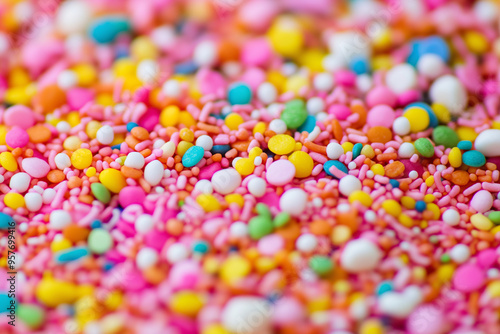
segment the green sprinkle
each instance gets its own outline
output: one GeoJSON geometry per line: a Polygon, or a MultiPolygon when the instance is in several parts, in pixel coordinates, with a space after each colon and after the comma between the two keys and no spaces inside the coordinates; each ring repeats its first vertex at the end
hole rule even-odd
{"type": "Polygon", "coordinates": [[[38,306],[29,304],[20,304],[17,309],[17,314],[20,320],[32,329],[37,329],[44,323],[45,319],[45,311],[38,306]]]}
{"type": "Polygon", "coordinates": [[[96,182],[91,184],[91,191],[95,198],[105,204],[109,204],[111,197],[111,195],[109,191],[105,186],[98,182],[96,182]]]}
{"type": "Polygon", "coordinates": [[[285,108],[281,114],[280,118],[284,121],[288,128],[289,129],[296,129],[302,125],[306,120],[308,115],[306,107],[303,101],[299,99],[295,99],[290,101],[286,103],[285,108]]]}
{"type": "Polygon", "coordinates": [[[310,267],[314,272],[320,276],[324,276],[330,273],[333,269],[333,264],[330,258],[329,257],[316,255],[311,258],[309,262],[310,267]]]}
{"type": "Polygon", "coordinates": [[[494,211],[489,214],[488,217],[494,224],[499,225],[500,223],[500,211],[494,211]]]}
{"type": "Polygon", "coordinates": [[[442,125],[437,127],[433,130],[432,137],[433,140],[436,145],[442,145],[446,147],[444,148],[449,148],[456,147],[458,144],[460,140],[456,132],[452,129],[447,126],[442,125]]]}
{"type": "Polygon", "coordinates": [[[272,220],[267,217],[262,216],[258,216],[253,218],[249,221],[248,228],[249,234],[252,239],[257,240],[271,233],[274,229],[272,220]]]}
{"type": "Polygon", "coordinates": [[[277,228],[285,225],[288,223],[290,219],[290,215],[289,214],[285,212],[280,212],[274,219],[274,226],[277,228]]]}

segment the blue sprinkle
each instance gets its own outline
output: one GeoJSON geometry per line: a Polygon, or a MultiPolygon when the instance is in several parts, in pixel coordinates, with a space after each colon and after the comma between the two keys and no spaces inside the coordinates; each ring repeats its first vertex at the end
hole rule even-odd
{"type": "MultiPolygon", "coordinates": [[[[9,307],[11,307],[11,305],[15,305],[14,307],[17,308],[17,303],[13,304],[11,303],[11,299],[15,301],[15,299],[9,297],[7,292],[0,292],[0,313],[8,313],[10,312],[9,307]]],[[[10,282],[9,280],[9,284],[10,286],[10,282]]]]}
{"type": "Polygon", "coordinates": [[[376,292],[377,296],[381,296],[383,294],[387,292],[393,291],[394,289],[393,283],[390,281],[382,281],[377,287],[376,292]]]}
{"type": "Polygon", "coordinates": [[[329,172],[331,171],[329,171],[332,166],[334,166],[338,169],[347,174],[348,172],[348,170],[346,166],[341,162],[337,160],[330,160],[326,162],[323,167],[325,172],[330,176],[335,176],[329,172]]]}
{"type": "Polygon", "coordinates": [[[242,82],[238,82],[240,83],[235,83],[229,88],[228,95],[228,101],[229,101],[231,105],[244,105],[249,104],[252,98],[252,92],[249,86],[242,82]]]}
{"type": "Polygon", "coordinates": [[[108,44],[114,42],[119,35],[125,33],[130,33],[131,29],[131,25],[127,17],[121,16],[105,16],[95,21],[90,28],[89,33],[91,37],[96,43],[103,44],[108,44]]]}
{"type": "Polygon", "coordinates": [[[85,247],[74,247],[56,253],[55,256],[55,261],[59,263],[65,263],[73,261],[80,259],[89,255],[89,250],[85,247]]]}
{"type": "Polygon", "coordinates": [[[421,213],[422,212],[426,210],[427,206],[427,204],[423,201],[417,201],[415,205],[415,209],[419,212],[421,213]]]}
{"type": "Polygon", "coordinates": [[[129,122],[128,124],[127,122],[126,128],[128,132],[131,132],[133,128],[140,126],[137,123],[133,122],[129,122]]]}
{"type": "Polygon", "coordinates": [[[461,140],[457,145],[457,147],[461,150],[471,150],[472,148],[472,142],[467,140],[461,140]]]}
{"type": "Polygon", "coordinates": [[[362,57],[356,57],[351,61],[349,65],[350,69],[358,75],[369,73],[370,69],[369,63],[366,58],[362,57]]]}
{"type": "Polygon", "coordinates": [[[463,152],[462,159],[463,163],[469,166],[474,167],[481,167],[486,163],[486,159],[484,155],[480,152],[475,150],[471,150],[464,153],[463,152]]]}
{"type": "Polygon", "coordinates": [[[7,228],[12,227],[14,228],[16,225],[14,220],[11,216],[4,213],[0,213],[0,229],[9,229],[7,228]]]}
{"type": "Polygon", "coordinates": [[[177,64],[174,69],[175,73],[178,74],[191,74],[195,72],[198,68],[198,67],[194,62],[190,61],[179,64],[177,64]]]}
{"type": "Polygon", "coordinates": [[[114,267],[114,264],[112,262],[108,262],[104,264],[103,267],[104,271],[108,271],[114,267]]]}
{"type": "Polygon", "coordinates": [[[94,229],[102,227],[102,222],[99,220],[94,220],[91,224],[91,228],[94,229]]]}
{"type": "Polygon", "coordinates": [[[389,182],[393,188],[399,188],[400,183],[396,180],[392,179],[390,179],[389,182]]]}
{"type": "Polygon", "coordinates": [[[193,252],[205,254],[206,253],[209,251],[209,246],[207,242],[203,241],[197,241],[193,246],[193,252]]]}
{"type": "Polygon", "coordinates": [[[115,149],[116,149],[120,150],[121,146],[122,145],[118,144],[110,147],[114,150],[115,149]]]}
{"type": "Polygon", "coordinates": [[[310,115],[308,115],[304,123],[298,128],[297,127],[297,131],[301,133],[302,132],[307,131],[305,132],[311,133],[314,129],[316,125],[316,119],[314,116],[310,115]]]}
{"type": "Polygon", "coordinates": [[[229,145],[214,145],[211,150],[212,155],[213,154],[217,154],[218,153],[222,155],[223,155],[228,152],[231,148],[231,146],[229,145]]]}
{"type": "Polygon", "coordinates": [[[353,159],[356,159],[361,153],[363,146],[363,144],[361,143],[356,143],[353,147],[352,154],[353,152],[353,159]]]}
{"type": "Polygon", "coordinates": [[[419,107],[423,109],[428,113],[429,119],[429,124],[428,128],[433,128],[438,126],[439,122],[437,117],[431,107],[427,104],[423,102],[416,102],[408,105],[404,110],[407,110],[408,108],[415,107],[419,107]]]}
{"type": "Polygon", "coordinates": [[[202,147],[198,146],[192,146],[185,152],[182,158],[182,163],[184,167],[188,167],[189,168],[194,166],[198,163],[200,162],[204,155],[205,151],[202,147]]]}

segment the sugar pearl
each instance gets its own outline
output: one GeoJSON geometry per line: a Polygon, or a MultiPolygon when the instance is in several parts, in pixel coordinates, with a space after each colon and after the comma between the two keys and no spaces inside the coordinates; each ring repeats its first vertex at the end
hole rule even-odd
{"type": "Polygon", "coordinates": [[[328,158],[332,160],[336,160],[339,159],[342,154],[344,154],[344,150],[342,146],[340,144],[336,143],[331,143],[327,145],[327,154],[328,158]]]}
{"type": "Polygon", "coordinates": [[[147,247],[143,248],[137,253],[136,260],[137,267],[140,269],[145,269],[150,267],[154,265],[158,262],[159,256],[157,251],[151,248],[147,247]]]}
{"type": "Polygon", "coordinates": [[[105,125],[98,129],[98,130],[96,134],[96,138],[98,142],[104,145],[108,145],[112,143],[114,139],[114,131],[112,127],[108,125],[105,125]]]}
{"type": "Polygon", "coordinates": [[[442,220],[447,224],[451,226],[455,226],[459,224],[460,220],[460,214],[454,209],[449,209],[442,213],[442,220]]]}

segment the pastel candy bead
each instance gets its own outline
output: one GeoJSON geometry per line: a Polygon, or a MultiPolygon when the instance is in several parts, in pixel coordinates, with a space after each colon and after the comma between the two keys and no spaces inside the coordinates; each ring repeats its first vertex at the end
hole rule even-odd
{"type": "Polygon", "coordinates": [[[364,239],[354,239],[356,240],[349,241],[342,252],[340,260],[342,268],[348,272],[357,273],[372,270],[378,265],[383,255],[382,251],[371,241],[364,239]]]}
{"type": "Polygon", "coordinates": [[[367,104],[370,109],[378,105],[386,105],[392,108],[396,106],[397,97],[390,89],[385,86],[376,86],[367,93],[366,100],[367,104]]]}
{"type": "Polygon", "coordinates": [[[447,74],[440,77],[433,82],[429,90],[429,95],[432,102],[441,104],[447,107],[451,114],[458,115],[463,111],[467,104],[468,95],[465,88],[463,85],[455,76],[447,74]]]}
{"type": "Polygon", "coordinates": [[[4,112],[3,119],[5,124],[12,127],[16,126],[26,130],[34,125],[35,125],[35,119],[33,111],[27,107],[22,105],[16,105],[9,108],[4,112]]]}
{"type": "Polygon", "coordinates": [[[457,168],[461,166],[462,164],[462,153],[458,147],[455,147],[451,149],[448,156],[450,164],[452,167],[457,168]]]}
{"type": "Polygon", "coordinates": [[[78,260],[89,255],[89,250],[85,247],[72,247],[74,248],[67,249],[59,252],[55,254],[54,259],[56,262],[61,264],[70,262],[78,260]]]}
{"type": "Polygon", "coordinates": [[[438,145],[442,145],[446,148],[451,148],[457,146],[460,140],[456,132],[452,129],[447,126],[438,126],[433,130],[432,134],[432,138],[435,144],[438,145]]]}
{"type": "Polygon", "coordinates": [[[142,187],[138,186],[127,186],[120,190],[119,195],[119,201],[120,205],[124,208],[130,205],[136,204],[143,205],[144,201],[145,201],[146,195],[142,187]]]}
{"type": "Polygon", "coordinates": [[[476,192],[473,197],[469,205],[473,208],[478,212],[483,213],[490,210],[493,205],[493,197],[489,191],[483,190],[479,190],[481,191],[476,192]]]}
{"type": "Polygon", "coordinates": [[[26,173],[28,173],[31,177],[38,178],[42,178],[46,176],[50,170],[50,168],[49,164],[45,161],[41,159],[37,158],[26,158],[22,160],[22,167],[26,173]]]}
{"type": "Polygon", "coordinates": [[[276,186],[282,186],[292,181],[296,173],[295,167],[290,161],[286,160],[279,160],[272,163],[267,170],[266,174],[266,178],[269,183],[276,186]]]}
{"type": "Polygon", "coordinates": [[[9,227],[13,228],[17,227],[16,226],[14,219],[9,215],[4,213],[0,213],[0,229],[8,229],[9,227]]]}
{"type": "Polygon", "coordinates": [[[372,127],[375,126],[382,126],[390,128],[392,126],[395,119],[395,114],[394,110],[390,107],[386,105],[379,105],[370,109],[368,113],[367,120],[367,124],[372,127]]]}
{"type": "Polygon", "coordinates": [[[200,162],[203,157],[205,151],[202,147],[198,146],[191,146],[185,153],[182,158],[182,163],[184,167],[188,167],[189,168],[194,166],[199,162],[200,162]]]}
{"type": "Polygon", "coordinates": [[[500,156],[500,129],[489,129],[481,132],[475,139],[474,144],[475,149],[483,154],[487,157],[493,157],[500,156]]]}
{"type": "Polygon", "coordinates": [[[336,176],[331,172],[331,168],[334,167],[338,169],[342,172],[346,174],[348,173],[348,170],[346,166],[341,162],[337,160],[328,160],[323,166],[326,173],[331,176],[336,176]]]}
{"type": "Polygon", "coordinates": [[[334,115],[336,119],[341,120],[346,120],[351,114],[352,113],[350,108],[342,104],[334,104],[329,107],[328,112],[329,114],[334,115]]]}
{"type": "Polygon", "coordinates": [[[17,314],[20,320],[31,329],[37,329],[42,326],[45,320],[46,316],[44,309],[36,305],[32,304],[27,304],[23,303],[18,306],[17,310],[17,314]]]}
{"type": "Polygon", "coordinates": [[[283,134],[279,134],[270,138],[269,143],[268,141],[268,146],[271,151],[276,154],[283,155],[291,153],[294,150],[295,146],[295,140],[291,136],[283,134]]]}
{"type": "Polygon", "coordinates": [[[109,232],[102,228],[96,228],[91,231],[88,237],[88,245],[89,249],[92,253],[99,254],[103,254],[109,250],[110,250],[113,244],[113,240],[109,232]]]}
{"type": "Polygon", "coordinates": [[[120,16],[106,16],[100,18],[94,22],[90,28],[89,33],[92,39],[96,42],[100,44],[106,44],[114,42],[119,35],[123,33],[129,33],[131,30],[131,25],[127,17],[120,16]]]}
{"type": "Polygon", "coordinates": [[[455,272],[453,276],[453,284],[456,289],[462,292],[469,292],[476,291],[482,287],[486,279],[486,276],[484,271],[476,265],[472,264],[466,264],[459,267],[455,272]]]}
{"type": "Polygon", "coordinates": [[[242,179],[240,174],[233,168],[229,168],[221,170],[214,173],[211,179],[212,186],[215,191],[223,195],[226,195],[231,193],[238,188],[241,184],[242,179]]]}
{"type": "Polygon", "coordinates": [[[154,186],[158,185],[161,181],[163,177],[164,173],[164,168],[162,163],[158,160],[154,160],[152,161],[146,165],[144,172],[144,177],[147,182],[152,186],[154,186]]]}
{"type": "Polygon", "coordinates": [[[300,127],[306,120],[308,115],[305,103],[301,100],[296,99],[286,103],[285,108],[282,112],[280,116],[281,120],[283,120],[286,124],[288,129],[296,129],[300,127]]]}
{"type": "Polygon", "coordinates": [[[13,148],[23,147],[27,145],[28,144],[30,139],[28,134],[25,130],[21,128],[16,126],[11,129],[7,134],[5,138],[7,145],[13,148]]]}
{"type": "MultiPolygon", "coordinates": [[[[461,150],[468,150],[472,149],[472,142],[468,140],[461,140],[457,145],[457,147],[461,150]]],[[[476,139],[477,141],[477,138],[476,139]]]]}
{"type": "Polygon", "coordinates": [[[305,210],[307,202],[308,195],[305,191],[299,188],[292,188],[283,193],[280,198],[280,208],[282,212],[290,213],[290,215],[297,216],[301,214],[305,210]]]}
{"type": "Polygon", "coordinates": [[[470,217],[470,221],[475,228],[480,229],[478,230],[488,231],[494,226],[492,221],[485,216],[481,213],[476,213],[478,214],[475,214],[470,217]]]}
{"type": "Polygon", "coordinates": [[[91,191],[95,198],[105,204],[109,203],[110,199],[111,199],[111,195],[108,189],[103,185],[100,183],[96,182],[91,184],[91,191]]]}
{"type": "Polygon", "coordinates": [[[221,319],[224,326],[228,331],[236,333],[243,328],[248,328],[247,334],[251,334],[264,333],[268,332],[270,325],[272,312],[266,311],[272,309],[272,305],[266,300],[262,298],[251,296],[237,296],[230,299],[225,306],[222,312],[221,319]],[[256,325],[250,326],[246,326],[247,322],[244,319],[250,314],[260,314],[259,321],[254,323],[256,325]]]}
{"type": "Polygon", "coordinates": [[[119,193],[121,189],[123,189],[127,184],[125,178],[121,173],[121,172],[117,170],[112,168],[108,168],[100,172],[99,177],[99,181],[110,191],[114,193],[119,193]]]}
{"type": "Polygon", "coordinates": [[[430,140],[426,138],[420,138],[415,141],[414,145],[417,151],[424,157],[429,158],[433,156],[434,154],[434,147],[430,140]]]}
{"type": "Polygon", "coordinates": [[[229,89],[228,94],[228,101],[233,105],[244,105],[249,104],[252,98],[252,92],[250,88],[246,83],[240,82],[241,83],[236,83],[232,85],[229,89]]]}
{"type": "Polygon", "coordinates": [[[474,167],[482,167],[486,162],[485,156],[480,152],[475,150],[469,150],[471,151],[464,152],[462,156],[462,159],[463,163],[469,166],[474,167]]]}

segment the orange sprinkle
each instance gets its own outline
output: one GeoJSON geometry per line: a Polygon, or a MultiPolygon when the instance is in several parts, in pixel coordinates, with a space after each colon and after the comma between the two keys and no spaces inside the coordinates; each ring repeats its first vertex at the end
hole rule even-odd
{"type": "Polygon", "coordinates": [[[332,121],[332,128],[333,134],[336,140],[339,142],[342,140],[343,136],[343,131],[341,126],[338,120],[337,121],[336,119],[332,121]]]}
{"type": "Polygon", "coordinates": [[[219,127],[210,125],[200,122],[198,122],[197,125],[198,129],[206,131],[210,133],[219,134],[221,130],[220,129],[219,127]]]}
{"type": "Polygon", "coordinates": [[[51,131],[46,127],[42,125],[36,125],[26,130],[32,143],[43,143],[48,141],[51,139],[52,135],[51,131]]]}
{"type": "Polygon", "coordinates": [[[71,189],[76,188],[81,186],[82,182],[82,181],[79,177],[75,176],[71,176],[73,177],[70,177],[67,184],[69,189],[71,189]]]}
{"type": "Polygon", "coordinates": [[[404,164],[399,161],[394,161],[394,162],[385,166],[385,172],[386,176],[391,177],[389,178],[394,178],[399,176],[404,172],[405,168],[404,164]]]}
{"type": "Polygon", "coordinates": [[[141,141],[143,141],[149,139],[149,132],[145,129],[143,127],[137,126],[138,127],[134,127],[131,131],[132,136],[141,141]]]}
{"type": "MultiPolygon", "coordinates": [[[[375,126],[371,128],[370,128],[366,134],[371,143],[377,143],[385,143],[384,144],[392,140],[392,132],[389,128],[381,126],[375,126]]],[[[397,153],[396,156],[397,158],[397,153]]]]}
{"type": "Polygon", "coordinates": [[[398,158],[398,157],[397,153],[381,153],[376,156],[376,159],[381,162],[384,161],[394,160],[398,158]]]}
{"type": "Polygon", "coordinates": [[[120,172],[121,170],[122,175],[128,178],[137,179],[141,178],[143,174],[142,170],[140,170],[130,167],[126,166],[122,166],[120,172]]]}
{"type": "Polygon", "coordinates": [[[52,170],[47,174],[47,178],[50,182],[54,183],[58,183],[64,180],[65,178],[65,174],[60,170],[52,170]]]}
{"type": "Polygon", "coordinates": [[[76,224],[70,224],[63,229],[63,236],[68,240],[74,243],[87,240],[87,238],[90,232],[89,229],[80,226],[76,224]]]}
{"type": "Polygon", "coordinates": [[[311,151],[319,153],[323,155],[327,155],[327,150],[326,146],[322,146],[309,141],[304,142],[304,146],[311,150],[311,151]]]}

